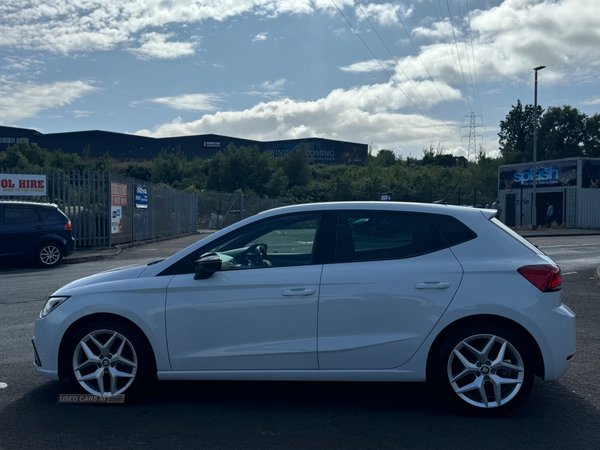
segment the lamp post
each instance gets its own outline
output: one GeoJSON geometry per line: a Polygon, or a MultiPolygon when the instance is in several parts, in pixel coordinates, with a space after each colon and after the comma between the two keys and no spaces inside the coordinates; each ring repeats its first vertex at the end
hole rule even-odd
{"type": "Polygon", "coordinates": [[[537,97],[537,89],[538,71],[543,69],[547,66],[540,66],[533,69],[535,73],[534,94],[534,129],[533,152],[533,165],[532,169],[533,185],[533,197],[531,205],[531,221],[532,229],[535,229],[534,223],[537,222],[537,211],[536,192],[537,170],[536,166],[537,160],[537,128],[538,120],[537,97]],[[534,212],[535,214],[535,222],[534,219],[534,212]]]}

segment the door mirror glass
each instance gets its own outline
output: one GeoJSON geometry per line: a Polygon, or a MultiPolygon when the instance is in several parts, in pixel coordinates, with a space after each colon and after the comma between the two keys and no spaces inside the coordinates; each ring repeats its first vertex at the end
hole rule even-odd
{"type": "Polygon", "coordinates": [[[210,277],[213,273],[221,270],[222,260],[220,256],[216,254],[208,254],[195,261],[195,274],[194,279],[206,279],[210,277]]]}

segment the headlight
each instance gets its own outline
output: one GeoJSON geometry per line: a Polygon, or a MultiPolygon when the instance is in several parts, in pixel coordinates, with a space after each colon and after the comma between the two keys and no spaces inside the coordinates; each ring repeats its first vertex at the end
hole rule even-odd
{"type": "Polygon", "coordinates": [[[40,313],[40,318],[42,318],[46,316],[55,309],[66,300],[70,297],[50,297],[45,304],[43,308],[40,313]]]}

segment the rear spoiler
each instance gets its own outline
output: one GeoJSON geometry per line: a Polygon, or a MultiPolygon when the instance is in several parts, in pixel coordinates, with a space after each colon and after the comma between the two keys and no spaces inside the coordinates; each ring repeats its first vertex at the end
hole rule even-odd
{"type": "Polygon", "coordinates": [[[480,209],[481,212],[487,220],[490,220],[496,216],[497,210],[495,209],[480,209]]]}

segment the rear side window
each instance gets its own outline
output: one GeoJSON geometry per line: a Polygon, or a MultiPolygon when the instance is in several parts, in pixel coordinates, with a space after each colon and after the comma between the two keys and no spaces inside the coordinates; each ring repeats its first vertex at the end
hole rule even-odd
{"type": "Polygon", "coordinates": [[[444,243],[425,214],[413,213],[389,212],[357,211],[338,214],[335,251],[335,262],[370,261],[392,259],[408,258],[432,252],[445,247],[444,243]]]}
{"type": "Polygon", "coordinates": [[[433,214],[429,216],[437,229],[443,237],[447,244],[447,245],[451,247],[475,238],[478,236],[471,229],[455,218],[450,216],[444,215],[433,214]]]}
{"type": "Polygon", "coordinates": [[[33,207],[9,206],[5,206],[4,211],[4,224],[7,225],[34,223],[41,221],[33,207]]]}

